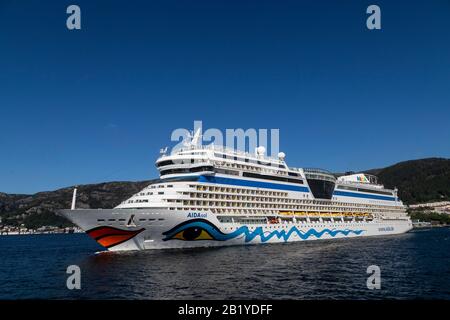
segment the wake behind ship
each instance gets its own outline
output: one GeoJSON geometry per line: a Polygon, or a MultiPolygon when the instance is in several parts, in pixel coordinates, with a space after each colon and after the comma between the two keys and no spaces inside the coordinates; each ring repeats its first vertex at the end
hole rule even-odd
{"type": "Polygon", "coordinates": [[[82,209],[60,210],[61,214],[78,226],[105,248],[112,251],[215,246],[283,242],[407,233],[413,227],[402,202],[398,197],[397,190],[390,190],[377,183],[376,177],[368,174],[351,174],[337,178],[326,170],[287,167],[284,153],[279,153],[277,158],[266,157],[264,148],[260,147],[252,154],[211,145],[206,146],[198,145],[198,134],[186,142],[184,147],[169,155],[164,153],[157,159],[156,165],[160,173],[160,179],[145,188],[113,209],[82,209]]]}

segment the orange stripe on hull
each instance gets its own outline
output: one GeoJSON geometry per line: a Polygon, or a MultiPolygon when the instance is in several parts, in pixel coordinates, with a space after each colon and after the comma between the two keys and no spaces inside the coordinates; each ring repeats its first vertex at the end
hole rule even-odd
{"type": "Polygon", "coordinates": [[[92,238],[97,239],[101,237],[114,234],[115,235],[130,235],[130,234],[134,235],[135,231],[116,229],[118,228],[108,227],[102,227],[98,228],[92,229],[91,230],[87,232],[92,238]]]}
{"type": "Polygon", "coordinates": [[[123,230],[112,227],[99,227],[87,231],[87,234],[97,241],[101,245],[107,248],[117,245],[126,241],[134,237],[138,234],[144,230],[143,228],[138,230],[123,230]]]}
{"type": "Polygon", "coordinates": [[[111,247],[120,243],[122,243],[134,237],[134,235],[114,235],[110,236],[107,236],[97,240],[98,243],[107,248],[111,247]]]}

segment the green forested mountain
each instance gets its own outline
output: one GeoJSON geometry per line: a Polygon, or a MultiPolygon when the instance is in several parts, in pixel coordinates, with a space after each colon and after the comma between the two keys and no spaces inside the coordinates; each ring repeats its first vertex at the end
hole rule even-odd
{"type": "Polygon", "coordinates": [[[375,174],[384,185],[388,188],[398,187],[400,198],[407,204],[421,203],[431,201],[450,200],[450,159],[438,158],[428,158],[426,159],[412,160],[398,163],[388,167],[380,169],[366,170],[367,173],[375,174]]]}

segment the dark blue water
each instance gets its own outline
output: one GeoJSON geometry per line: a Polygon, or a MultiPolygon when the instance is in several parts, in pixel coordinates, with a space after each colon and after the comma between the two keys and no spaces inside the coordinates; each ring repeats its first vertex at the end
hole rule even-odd
{"type": "Polygon", "coordinates": [[[198,249],[93,254],[102,249],[84,234],[58,235],[0,236],[0,299],[48,298],[67,299],[83,298],[88,299],[228,299],[249,298],[272,299],[409,299],[413,298],[436,299],[450,299],[450,228],[436,228],[395,236],[301,242],[297,243],[198,249]],[[81,267],[81,290],[68,290],[66,286],[66,267],[74,264],[81,267]],[[366,270],[369,265],[378,265],[381,269],[381,290],[368,290],[366,284],[366,270]]]}

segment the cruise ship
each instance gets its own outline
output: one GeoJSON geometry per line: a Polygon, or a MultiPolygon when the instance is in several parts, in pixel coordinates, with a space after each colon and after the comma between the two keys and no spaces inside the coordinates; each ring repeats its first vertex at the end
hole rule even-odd
{"type": "Polygon", "coordinates": [[[156,249],[274,243],[400,234],[412,230],[412,224],[396,189],[391,190],[378,183],[376,177],[365,173],[349,174],[338,177],[327,171],[319,169],[289,167],[285,160],[285,154],[281,152],[275,157],[266,156],[264,147],[257,147],[254,154],[214,145],[200,145],[197,133],[186,141],[183,147],[171,152],[163,151],[155,163],[161,177],[113,209],[76,209],[73,201],[72,209],[60,210],[61,214],[78,226],[101,245],[111,251],[156,249]]]}

